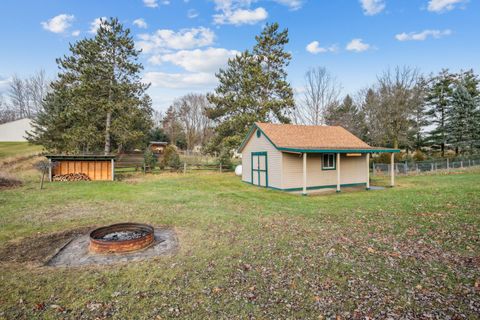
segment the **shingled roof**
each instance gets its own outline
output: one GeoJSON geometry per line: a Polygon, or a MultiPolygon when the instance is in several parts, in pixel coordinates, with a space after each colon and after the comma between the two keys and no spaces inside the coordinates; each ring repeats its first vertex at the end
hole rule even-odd
{"type": "Polygon", "coordinates": [[[392,149],[378,148],[372,147],[342,127],[338,126],[324,126],[302,125],[283,124],[261,123],[257,122],[254,126],[241,146],[240,151],[249,139],[255,128],[260,129],[264,134],[277,149],[283,151],[297,151],[301,152],[326,151],[354,151],[377,152],[397,152],[400,150],[392,149]]]}

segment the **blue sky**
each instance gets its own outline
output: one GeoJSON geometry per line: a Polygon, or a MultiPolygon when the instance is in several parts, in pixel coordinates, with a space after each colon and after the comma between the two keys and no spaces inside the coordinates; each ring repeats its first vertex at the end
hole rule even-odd
{"type": "Polygon", "coordinates": [[[343,93],[352,93],[374,82],[377,74],[389,67],[404,65],[418,67],[422,73],[438,72],[443,67],[454,71],[473,68],[478,73],[480,69],[480,5],[478,0],[294,0],[85,0],[79,1],[2,0],[0,7],[1,48],[0,53],[0,91],[4,92],[12,75],[26,76],[43,68],[52,79],[57,72],[55,59],[67,53],[69,43],[92,35],[96,19],[103,17],[118,17],[132,32],[138,47],[143,49],[141,60],[145,67],[143,78],[152,84],[148,94],[152,96],[156,110],[165,110],[174,98],[189,92],[207,92],[215,86],[214,72],[224,65],[227,59],[238,52],[253,47],[254,39],[266,22],[279,22],[282,28],[289,28],[290,42],[287,48],[292,54],[293,58],[288,68],[289,80],[296,90],[302,87],[304,74],[309,67],[324,66],[342,83],[343,93]]]}

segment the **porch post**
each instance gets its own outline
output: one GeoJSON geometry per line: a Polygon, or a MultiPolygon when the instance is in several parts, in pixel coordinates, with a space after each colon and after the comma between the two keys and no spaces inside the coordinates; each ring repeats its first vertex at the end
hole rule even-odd
{"type": "Polygon", "coordinates": [[[370,188],[370,180],[369,182],[370,177],[369,162],[370,154],[368,153],[366,153],[366,166],[367,174],[366,189],[369,190],[370,188]]]}
{"type": "Polygon", "coordinates": [[[395,174],[394,159],[394,153],[391,153],[391,161],[390,170],[391,168],[390,172],[391,176],[390,186],[393,187],[394,187],[394,178],[395,174]]]}
{"type": "Polygon", "coordinates": [[[305,195],[307,195],[307,153],[303,153],[303,190],[302,194],[305,195]]]}
{"type": "Polygon", "coordinates": [[[337,183],[336,192],[340,192],[341,191],[340,188],[340,153],[337,153],[336,156],[336,163],[337,179],[337,183]]]}
{"type": "Polygon", "coordinates": [[[49,182],[52,182],[52,161],[53,160],[49,159],[49,169],[48,167],[49,171],[49,182]]]}

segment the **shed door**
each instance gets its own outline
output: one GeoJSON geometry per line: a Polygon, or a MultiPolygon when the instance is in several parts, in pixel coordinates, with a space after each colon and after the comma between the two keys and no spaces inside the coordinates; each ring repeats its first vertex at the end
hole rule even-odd
{"type": "Polygon", "coordinates": [[[252,174],[251,172],[252,179],[252,183],[255,185],[266,187],[268,186],[268,171],[267,152],[254,152],[251,157],[252,165],[252,174]]]}

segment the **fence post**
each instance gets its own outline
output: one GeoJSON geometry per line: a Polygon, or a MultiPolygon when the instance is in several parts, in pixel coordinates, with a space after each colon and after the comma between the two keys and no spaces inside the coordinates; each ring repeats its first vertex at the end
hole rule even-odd
{"type": "Polygon", "coordinates": [[[376,163],[372,162],[372,176],[374,176],[375,172],[375,164],[376,163]]]}
{"type": "Polygon", "coordinates": [[[467,166],[471,167],[471,160],[469,158],[469,165],[467,166]]]}
{"type": "Polygon", "coordinates": [[[222,172],[222,162],[220,162],[219,169],[220,172],[222,172]]]}
{"type": "Polygon", "coordinates": [[[462,169],[463,167],[463,161],[462,159],[460,163],[461,167],[462,169]]]}
{"type": "Polygon", "coordinates": [[[447,170],[451,169],[450,168],[449,159],[447,158],[446,160],[447,170]]]}
{"type": "Polygon", "coordinates": [[[419,167],[417,162],[416,164],[416,170],[417,176],[419,173],[419,167]]]}
{"type": "Polygon", "coordinates": [[[433,173],[434,169],[434,162],[432,162],[431,165],[431,170],[433,173]]]}
{"type": "Polygon", "coordinates": [[[184,162],[184,167],[183,172],[184,176],[186,174],[187,166],[186,162],[184,162]]]}

